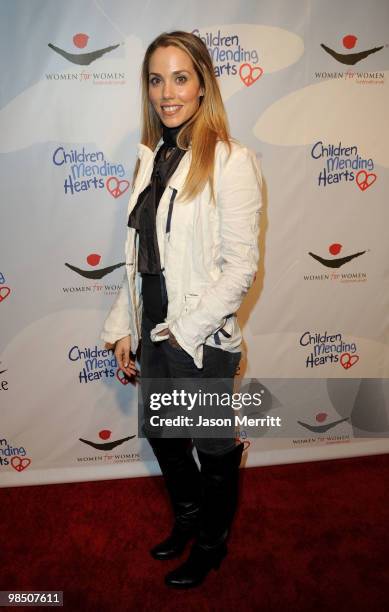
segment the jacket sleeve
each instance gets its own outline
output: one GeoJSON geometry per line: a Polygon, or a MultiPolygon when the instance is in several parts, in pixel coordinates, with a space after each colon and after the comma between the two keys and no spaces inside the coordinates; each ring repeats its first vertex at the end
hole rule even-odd
{"type": "Polygon", "coordinates": [[[133,333],[130,327],[130,315],[129,310],[130,306],[129,301],[129,287],[126,270],[125,271],[121,288],[118,293],[114,302],[104,322],[101,338],[106,342],[113,344],[120,339],[133,333]]]}
{"type": "Polygon", "coordinates": [[[243,147],[234,148],[217,177],[216,192],[216,204],[220,221],[220,236],[221,276],[207,290],[200,300],[196,310],[183,314],[170,323],[169,327],[179,343],[194,359],[197,366],[201,368],[203,345],[206,338],[224,325],[226,317],[238,309],[254,280],[258,265],[259,256],[258,239],[260,210],[262,203],[262,177],[258,161],[253,152],[243,147]]]}

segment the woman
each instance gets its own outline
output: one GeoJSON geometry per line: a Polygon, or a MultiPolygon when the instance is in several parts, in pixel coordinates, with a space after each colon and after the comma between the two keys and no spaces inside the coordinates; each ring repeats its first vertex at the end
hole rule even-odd
{"type": "Polygon", "coordinates": [[[148,419],[147,399],[151,389],[143,381],[184,378],[233,379],[241,354],[241,334],[235,314],[254,279],[258,261],[258,230],[261,201],[261,175],[254,153],[230,139],[225,111],[209,54],[205,44],[194,34],[178,31],[158,36],[147,49],[142,68],[142,103],[143,113],[142,136],[130,199],[126,248],[126,272],[123,286],[105,322],[102,338],[115,346],[115,354],[120,368],[130,377],[136,375],[134,358],[141,337],[141,389],[146,411],[142,428],[152,447],[161,468],[174,510],[175,522],[170,536],[151,550],[152,557],[162,560],[180,556],[189,540],[195,538],[189,556],[184,563],[165,577],[168,587],[189,588],[200,584],[212,568],[217,569],[227,552],[226,541],[237,503],[239,466],[244,445],[235,443],[234,436],[195,439],[154,437],[148,419]],[[201,467],[200,473],[192,453],[194,443],[201,467]]]}

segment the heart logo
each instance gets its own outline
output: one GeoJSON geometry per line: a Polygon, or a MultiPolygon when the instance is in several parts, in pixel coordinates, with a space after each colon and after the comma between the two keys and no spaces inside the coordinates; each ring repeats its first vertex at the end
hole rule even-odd
{"type": "Polygon", "coordinates": [[[24,457],[22,458],[18,456],[14,456],[11,460],[11,464],[14,469],[19,472],[23,471],[25,469],[30,465],[31,461],[29,458],[24,457]]]}
{"type": "Polygon", "coordinates": [[[129,181],[125,180],[118,180],[116,176],[112,176],[107,179],[106,183],[106,187],[110,194],[115,198],[120,197],[128,189],[130,185],[129,181]]]}
{"type": "Polygon", "coordinates": [[[0,302],[1,302],[7,298],[11,291],[9,287],[5,286],[4,286],[0,288],[0,302]]]}
{"type": "Polygon", "coordinates": [[[353,366],[353,365],[359,361],[359,356],[357,355],[352,355],[349,353],[343,353],[340,358],[340,362],[341,364],[344,369],[348,369],[353,366]]]}
{"type": "Polygon", "coordinates": [[[257,66],[253,66],[249,63],[245,63],[240,66],[239,73],[241,79],[244,84],[248,87],[252,85],[260,78],[263,73],[263,69],[257,66]]]}
{"type": "Polygon", "coordinates": [[[118,379],[121,384],[126,385],[133,382],[131,378],[127,376],[125,372],[119,368],[116,373],[116,378],[118,379]]]}
{"type": "Polygon", "coordinates": [[[356,181],[358,186],[361,190],[362,191],[364,191],[369,187],[376,181],[377,177],[378,176],[374,173],[368,173],[364,170],[362,170],[357,173],[356,177],[356,181]]]}

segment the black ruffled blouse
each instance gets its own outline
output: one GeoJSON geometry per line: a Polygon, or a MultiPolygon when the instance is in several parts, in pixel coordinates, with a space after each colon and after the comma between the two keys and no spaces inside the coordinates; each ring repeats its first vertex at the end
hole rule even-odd
{"type": "Polygon", "coordinates": [[[167,312],[167,296],[164,276],[161,269],[156,229],[156,216],[159,203],[168,181],[177,168],[186,151],[177,147],[176,139],[182,125],[173,128],[169,128],[163,125],[163,143],[157,153],[155,158],[153,171],[149,185],[141,192],[135,206],[129,215],[128,226],[136,229],[139,233],[138,269],[142,276],[142,287],[143,309],[147,317],[157,324],[165,320],[167,312]]]}

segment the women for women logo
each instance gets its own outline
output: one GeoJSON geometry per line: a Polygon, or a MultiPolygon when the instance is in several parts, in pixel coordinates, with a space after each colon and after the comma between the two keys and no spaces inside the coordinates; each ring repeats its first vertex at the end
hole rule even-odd
{"type": "Polygon", "coordinates": [[[86,257],[86,261],[90,268],[88,269],[84,269],[76,266],[69,263],[64,263],[68,268],[85,278],[94,280],[101,279],[115,270],[125,265],[125,263],[123,262],[107,266],[97,268],[101,261],[102,257],[99,253],[91,253],[86,257]]]}
{"type": "MultiPolygon", "coordinates": [[[[49,42],[48,47],[68,61],[74,64],[83,65],[88,65],[104,56],[106,54],[118,48],[121,44],[117,44],[87,52],[74,53],[61,48],[49,42]]],[[[84,33],[76,33],[71,40],[77,49],[82,49],[87,46],[90,37],[84,33]]]]}
{"type": "Polygon", "coordinates": [[[61,287],[63,292],[70,295],[87,295],[93,293],[98,293],[106,295],[116,295],[121,288],[121,282],[98,282],[116,270],[121,268],[126,264],[123,262],[101,266],[100,263],[103,258],[99,253],[91,252],[85,258],[85,262],[82,266],[77,266],[72,263],[65,262],[65,266],[74,273],[86,279],[88,282],[81,285],[70,285],[61,287]]]}
{"type": "Polygon", "coordinates": [[[326,53],[327,53],[340,63],[347,65],[354,65],[365,59],[371,55],[376,53],[384,48],[384,45],[358,51],[348,52],[357,45],[358,38],[353,34],[348,34],[343,37],[342,41],[342,45],[347,51],[345,52],[334,49],[322,43],[320,45],[326,53]]]}

